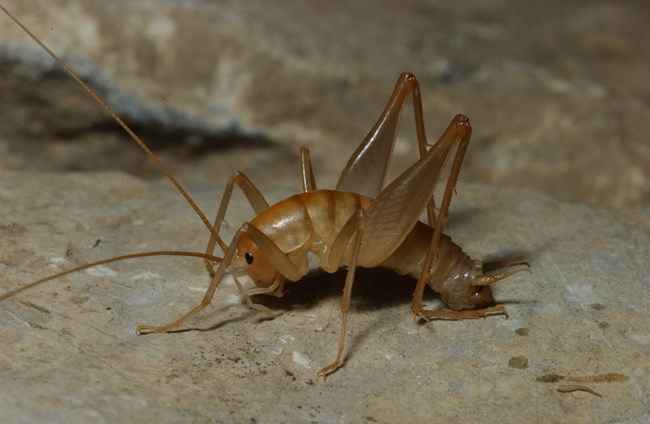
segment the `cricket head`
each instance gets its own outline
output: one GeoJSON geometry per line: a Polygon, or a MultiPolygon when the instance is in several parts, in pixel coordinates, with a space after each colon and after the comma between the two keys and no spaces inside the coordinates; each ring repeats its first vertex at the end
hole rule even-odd
{"type": "Polygon", "coordinates": [[[257,286],[266,288],[270,287],[283,277],[273,265],[267,256],[260,247],[247,236],[242,236],[239,241],[236,256],[233,260],[233,264],[241,267],[257,286]]]}

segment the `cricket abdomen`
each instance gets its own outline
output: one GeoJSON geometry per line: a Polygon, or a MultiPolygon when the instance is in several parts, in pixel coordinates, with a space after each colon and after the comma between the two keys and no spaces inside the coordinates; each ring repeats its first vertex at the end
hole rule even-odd
{"type": "MultiPolygon", "coordinates": [[[[435,291],[439,293],[446,306],[454,310],[473,309],[480,305],[490,304],[493,300],[489,286],[472,286],[473,278],[482,275],[482,262],[469,257],[449,236],[442,233],[437,256],[433,258],[430,269],[428,271],[427,284],[435,291]]],[[[419,280],[429,244],[433,235],[434,229],[422,222],[418,222],[403,242],[380,266],[392,270],[401,275],[407,275],[419,280]]]]}

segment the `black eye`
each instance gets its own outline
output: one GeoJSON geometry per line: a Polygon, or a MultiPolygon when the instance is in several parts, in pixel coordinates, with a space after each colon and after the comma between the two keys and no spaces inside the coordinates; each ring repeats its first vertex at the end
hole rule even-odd
{"type": "Polygon", "coordinates": [[[254,258],[252,254],[248,252],[246,252],[244,256],[246,261],[249,265],[253,263],[254,258]]]}

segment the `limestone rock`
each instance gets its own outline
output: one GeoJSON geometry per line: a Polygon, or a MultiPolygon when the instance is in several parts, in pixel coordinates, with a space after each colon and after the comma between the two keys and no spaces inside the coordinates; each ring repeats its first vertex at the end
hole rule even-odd
{"type": "MultiPolygon", "coordinates": [[[[620,213],[561,202],[530,190],[505,189],[487,185],[461,184],[452,206],[449,233],[473,257],[491,259],[524,253],[531,260],[531,272],[518,274],[495,285],[495,299],[507,307],[511,318],[494,317],[475,321],[414,324],[409,309],[414,282],[379,271],[361,272],[354,290],[344,367],[324,382],[316,379],[317,370],[334,359],[340,322],[338,308],[344,275],[317,273],[289,289],[284,299],[258,299],[276,312],[270,321],[243,306],[231,281],[223,281],[211,308],[186,324],[189,331],[163,335],[135,336],[136,324],[165,324],[198,303],[209,280],[200,260],[177,258],[132,260],[70,275],[0,303],[2,342],[0,358],[0,422],[162,421],[267,422],[410,422],[414,421],[467,422],[646,422],[650,414],[647,403],[650,387],[648,284],[650,245],[650,211],[632,208],[620,213]],[[603,397],[584,392],[559,393],[557,389],[566,385],[585,385],[603,397]],[[511,365],[526,360],[527,367],[511,365]]],[[[121,173],[64,173],[3,172],[0,176],[0,269],[2,292],[74,265],[127,252],[164,249],[203,250],[207,237],[198,219],[168,183],[152,183],[121,173]]],[[[201,207],[213,214],[223,187],[195,184],[189,189],[201,207]]],[[[235,196],[224,233],[231,234],[251,213],[242,198],[235,196]]],[[[285,186],[265,185],[262,190],[276,201],[292,191],[285,186]]],[[[441,306],[433,293],[425,299],[429,307],[441,306]]]]}

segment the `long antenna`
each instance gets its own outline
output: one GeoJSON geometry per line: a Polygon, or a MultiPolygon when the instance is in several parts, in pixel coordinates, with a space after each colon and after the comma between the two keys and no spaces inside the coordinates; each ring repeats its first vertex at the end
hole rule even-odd
{"type": "Polygon", "coordinates": [[[215,262],[221,262],[223,258],[203,253],[184,251],[153,251],[149,252],[143,252],[123,255],[106,259],[96,261],[89,263],[70,269],[45,277],[6,293],[0,296],[0,301],[3,301],[17,294],[49,281],[59,278],[66,275],[97,266],[129,259],[145,257],[160,256],[175,256],[196,257],[206,259],[215,262]]]}
{"type": "Polygon", "coordinates": [[[205,215],[178,181],[168,169],[133,131],[94,90],[78,77],[74,71],[70,68],[36,36],[14,15],[0,3],[0,9],[22,28],[47,54],[75,81],[101,106],[105,109],[116,123],[120,125],[123,129],[138,145],[167,177],[171,182],[183,196],[197,214],[209,231],[225,252],[227,246],[220,237],[208,220],[205,215]]]}

